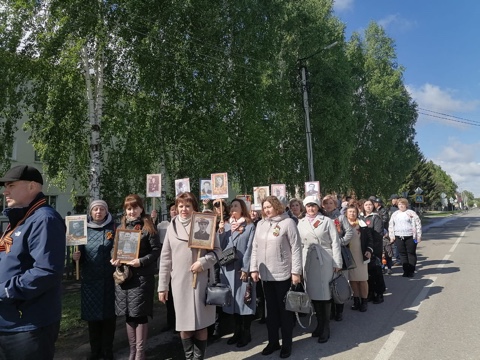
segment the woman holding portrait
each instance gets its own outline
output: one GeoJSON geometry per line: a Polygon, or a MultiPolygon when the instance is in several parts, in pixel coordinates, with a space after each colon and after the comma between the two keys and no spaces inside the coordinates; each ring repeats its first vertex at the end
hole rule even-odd
{"type": "Polygon", "coordinates": [[[413,277],[414,275],[417,259],[416,251],[417,247],[417,244],[421,242],[422,234],[422,228],[421,221],[417,214],[412,210],[408,209],[408,200],[404,198],[399,198],[397,205],[399,210],[392,214],[389,224],[389,234],[391,243],[395,242],[399,252],[403,268],[403,277],[413,277]]]}
{"type": "Polygon", "coordinates": [[[359,219],[358,204],[352,203],[347,206],[346,211],[339,219],[343,231],[352,230],[352,236],[348,245],[352,254],[356,267],[348,271],[348,276],[353,293],[354,299],[354,303],[351,309],[363,312],[367,311],[368,305],[368,263],[373,252],[373,238],[371,230],[363,220],[359,219]]]}
{"type": "Polygon", "coordinates": [[[237,259],[232,263],[223,266],[223,271],[220,272],[221,282],[229,284],[232,290],[233,300],[231,305],[222,307],[223,312],[234,315],[235,330],[233,335],[227,342],[227,344],[236,344],[237,347],[244,347],[251,341],[250,326],[256,311],[256,292],[249,279],[250,262],[252,249],[252,244],[255,232],[255,228],[250,218],[245,202],[239,199],[234,199],[230,205],[230,216],[229,220],[225,226],[225,232],[220,235],[220,244],[223,251],[235,247],[237,259]],[[246,299],[247,292],[249,294],[248,303],[246,299]]]}
{"type": "Polygon", "coordinates": [[[304,205],[306,209],[306,214],[304,218],[299,221],[298,228],[302,242],[303,251],[302,255],[304,270],[305,287],[314,307],[317,320],[317,326],[311,335],[318,338],[318,342],[323,343],[328,342],[330,335],[330,321],[331,301],[332,297],[330,287],[330,281],[332,280],[334,272],[341,271],[342,267],[341,248],[340,238],[334,223],[331,219],[323,215],[320,211],[320,200],[315,196],[309,196],[304,199],[304,205]]]}
{"type": "Polygon", "coordinates": [[[296,223],[285,212],[283,205],[275,196],[269,196],[262,202],[263,218],[257,225],[253,245],[250,271],[253,280],[257,282],[262,279],[266,301],[267,317],[268,345],[262,350],[262,355],[268,355],[280,349],[279,336],[279,330],[281,328],[282,342],[280,357],[287,358],[291,356],[294,319],[294,313],[285,310],[284,301],[285,296],[290,287],[299,283],[302,272],[302,265],[301,242],[296,223]]]}
{"type": "MultiPolygon", "coordinates": [[[[127,263],[132,274],[131,278],[115,287],[115,307],[117,316],[126,316],[126,327],[130,350],[129,360],[145,359],[145,351],[148,334],[148,316],[153,317],[153,302],[155,281],[154,277],[161,248],[158,233],[150,217],[145,213],[143,201],[137,194],[131,194],[126,197],[123,204],[124,212],[119,230],[124,229],[141,231],[139,251],[138,257],[127,263]]],[[[119,259],[110,261],[116,267],[121,265],[119,259]]]]}
{"type": "Polygon", "coordinates": [[[87,244],[79,246],[79,251],[72,254],[74,261],[80,261],[81,267],[81,319],[88,321],[88,329],[91,352],[89,359],[113,359],[113,343],[116,327],[115,302],[115,286],[113,278],[114,267],[110,263],[112,249],[114,244],[115,230],[114,220],[109,212],[107,203],[102,200],[93,200],[89,206],[89,213],[87,221],[87,244]]]}
{"type": "Polygon", "coordinates": [[[178,215],[170,222],[164,242],[160,262],[158,292],[159,300],[165,303],[169,297],[169,284],[170,280],[173,293],[177,295],[175,299],[176,330],[179,331],[186,359],[204,359],[208,334],[207,328],[214,323],[216,306],[211,305],[205,305],[205,295],[208,282],[213,283],[213,266],[216,262],[215,252],[219,257],[221,253],[218,237],[215,238],[213,252],[202,249],[188,248],[188,242],[191,231],[194,231],[192,220],[193,213],[199,211],[196,197],[190,192],[185,192],[177,197],[175,202],[178,215]],[[196,287],[192,288],[192,282],[196,275],[196,287]]]}

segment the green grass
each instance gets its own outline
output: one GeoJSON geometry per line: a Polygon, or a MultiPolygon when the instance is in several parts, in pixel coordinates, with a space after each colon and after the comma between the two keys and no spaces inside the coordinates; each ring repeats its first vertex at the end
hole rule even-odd
{"type": "Polygon", "coordinates": [[[62,302],[62,318],[60,328],[60,333],[68,333],[85,327],[85,322],[81,320],[80,315],[80,291],[75,291],[73,292],[68,292],[63,295],[62,302]]]}
{"type": "Polygon", "coordinates": [[[455,213],[456,212],[446,211],[440,211],[436,212],[430,211],[429,212],[425,212],[424,215],[426,217],[444,217],[449,216],[455,213]]]}

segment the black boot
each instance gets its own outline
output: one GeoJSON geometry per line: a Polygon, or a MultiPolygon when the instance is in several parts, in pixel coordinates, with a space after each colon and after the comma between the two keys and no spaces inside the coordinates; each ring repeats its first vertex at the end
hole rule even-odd
{"type": "Polygon", "coordinates": [[[116,317],[112,317],[114,318],[103,320],[102,323],[103,323],[102,328],[102,338],[103,360],[114,360],[113,349],[113,343],[115,335],[116,325],[116,317]]]}
{"type": "Polygon", "coordinates": [[[102,341],[101,343],[102,335],[102,325],[101,321],[93,321],[88,323],[89,340],[91,349],[91,353],[88,359],[95,360],[102,358],[102,341]]]}
{"type": "Polygon", "coordinates": [[[186,360],[193,360],[194,358],[194,339],[192,336],[191,338],[181,339],[186,360]]]}
{"type": "Polygon", "coordinates": [[[242,319],[241,315],[237,314],[234,314],[234,318],[235,328],[233,336],[227,340],[227,344],[232,345],[232,344],[236,344],[240,340],[242,333],[242,319]]]}
{"type": "Polygon", "coordinates": [[[336,307],[337,303],[336,305],[333,299],[331,301],[331,307],[330,320],[333,320],[335,318],[336,314],[336,307]]]}
{"type": "Polygon", "coordinates": [[[193,359],[196,360],[202,360],[205,358],[205,354],[207,345],[207,340],[202,340],[194,339],[194,354],[193,359]]]}
{"type": "Polygon", "coordinates": [[[321,329],[318,340],[319,343],[325,343],[329,340],[330,334],[330,325],[329,327],[330,320],[330,316],[331,308],[330,301],[321,301],[321,320],[322,324],[321,325],[321,329]]]}
{"type": "Polygon", "coordinates": [[[361,301],[360,306],[359,308],[360,312],[366,312],[368,307],[368,299],[366,298],[362,298],[361,301]]]}
{"type": "MultiPolygon", "coordinates": [[[[343,316],[344,304],[335,304],[335,313],[334,317],[335,321],[341,321],[343,320],[343,316]]],[[[331,315],[330,318],[332,318],[331,315]]]]}
{"type": "Polygon", "coordinates": [[[243,315],[242,317],[241,315],[242,323],[242,328],[240,340],[238,342],[236,346],[240,348],[245,346],[252,341],[251,340],[251,335],[250,328],[252,320],[253,315],[243,315]]]}
{"type": "Polygon", "coordinates": [[[312,337],[318,337],[321,331],[321,309],[321,305],[320,301],[312,300],[312,304],[314,308],[317,324],[315,329],[312,333],[312,337]]]}
{"type": "Polygon", "coordinates": [[[354,298],[353,297],[354,303],[351,307],[352,310],[359,310],[360,308],[360,299],[359,297],[355,297],[354,298]]]}
{"type": "Polygon", "coordinates": [[[222,317],[223,313],[222,309],[218,306],[216,309],[216,316],[215,321],[213,325],[211,325],[211,336],[208,336],[210,340],[214,341],[220,338],[221,336],[221,329],[220,331],[222,317]]]}
{"type": "Polygon", "coordinates": [[[373,304],[379,304],[384,302],[384,299],[383,294],[379,294],[381,295],[375,295],[373,300],[373,304]]]}

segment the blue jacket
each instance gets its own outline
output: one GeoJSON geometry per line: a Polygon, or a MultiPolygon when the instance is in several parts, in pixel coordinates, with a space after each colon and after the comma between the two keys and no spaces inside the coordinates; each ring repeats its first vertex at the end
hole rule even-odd
{"type": "MultiPolygon", "coordinates": [[[[66,230],[62,217],[50,206],[44,205],[33,212],[12,234],[13,243],[9,253],[0,252],[0,332],[20,332],[29,331],[46,326],[61,320],[61,284],[65,260],[66,230]]],[[[30,207],[45,196],[41,192],[34,201],[26,208],[10,208],[5,210],[5,214],[9,219],[12,228],[16,225],[30,207]]]]}

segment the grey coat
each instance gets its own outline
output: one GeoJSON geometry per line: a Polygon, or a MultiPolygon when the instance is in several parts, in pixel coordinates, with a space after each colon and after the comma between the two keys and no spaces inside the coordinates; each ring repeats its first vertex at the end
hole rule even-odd
{"type": "Polygon", "coordinates": [[[331,300],[331,295],[329,283],[332,279],[334,271],[334,267],[338,268],[342,268],[341,245],[339,236],[333,221],[327,217],[319,214],[312,223],[306,218],[301,219],[298,225],[298,229],[301,237],[303,250],[305,287],[308,294],[312,300],[331,300]]]}
{"type": "Polygon", "coordinates": [[[258,222],[253,243],[250,272],[258,271],[262,281],[283,281],[291,278],[292,274],[302,275],[302,263],[301,242],[297,227],[294,221],[284,212],[283,214],[270,218],[263,219],[258,222]]]}
{"type": "Polygon", "coordinates": [[[241,234],[236,230],[232,235],[230,224],[225,224],[225,232],[220,235],[220,243],[222,250],[235,246],[238,259],[233,263],[222,267],[223,269],[220,274],[222,283],[228,283],[232,289],[233,300],[231,305],[223,307],[223,311],[229,314],[252,315],[256,313],[256,287],[250,280],[250,284],[252,300],[249,305],[244,303],[244,298],[248,283],[240,280],[241,271],[249,273],[250,269],[250,262],[252,249],[252,245],[255,232],[255,228],[252,222],[245,226],[244,230],[241,234]]]}
{"type": "MultiPolygon", "coordinates": [[[[213,267],[216,261],[215,255],[211,251],[188,248],[189,233],[191,230],[191,223],[185,228],[175,216],[168,227],[164,241],[162,250],[160,263],[158,292],[164,291],[168,291],[170,278],[175,301],[174,302],[176,321],[176,331],[190,331],[199,330],[207,327],[214,323],[215,319],[215,306],[209,305],[205,305],[205,294],[208,281],[208,275],[210,275],[210,283],[213,283],[214,273],[213,267]],[[200,261],[204,270],[197,274],[197,283],[195,288],[192,287],[193,275],[190,269],[191,265],[197,261],[197,255],[200,251],[200,261]]],[[[221,253],[218,237],[216,237],[213,252],[214,250],[219,257],[221,253]]]]}

